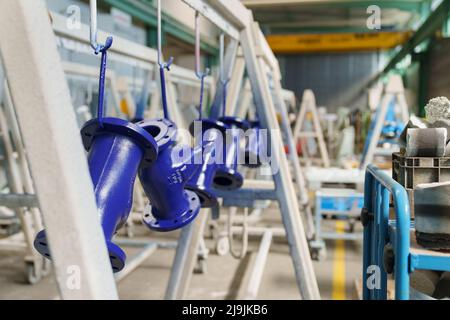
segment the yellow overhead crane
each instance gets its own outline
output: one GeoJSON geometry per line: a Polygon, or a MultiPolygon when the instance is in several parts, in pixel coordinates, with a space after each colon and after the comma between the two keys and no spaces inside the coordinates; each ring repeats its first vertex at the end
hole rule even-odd
{"type": "Polygon", "coordinates": [[[412,33],[407,31],[405,32],[381,32],[359,33],[338,33],[316,34],[299,34],[267,35],[268,42],[272,50],[277,54],[294,54],[299,53],[322,52],[369,51],[391,49],[406,42],[412,33]]]}

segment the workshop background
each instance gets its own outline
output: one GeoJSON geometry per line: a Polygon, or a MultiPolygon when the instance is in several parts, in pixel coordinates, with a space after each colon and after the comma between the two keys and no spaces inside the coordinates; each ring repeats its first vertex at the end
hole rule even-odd
{"type": "Polygon", "coordinates": [[[62,299],[325,300],[433,300],[450,298],[450,19],[450,0],[34,0],[0,0],[0,299],[62,299]],[[175,160],[180,148],[190,156],[175,160]],[[219,154],[224,156],[221,163],[208,162],[219,154]],[[199,154],[201,163],[191,161],[199,154]]]}

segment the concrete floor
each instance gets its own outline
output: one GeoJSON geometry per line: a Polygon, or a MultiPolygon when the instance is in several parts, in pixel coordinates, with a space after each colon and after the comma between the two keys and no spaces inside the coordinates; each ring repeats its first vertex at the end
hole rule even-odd
{"type": "MultiPolygon", "coordinates": [[[[323,299],[356,299],[355,280],[361,279],[361,263],[362,243],[353,241],[340,242],[327,241],[327,258],[319,262],[313,262],[319,287],[323,299]]],[[[210,250],[206,274],[193,274],[187,299],[236,299],[245,271],[251,260],[248,254],[244,259],[238,260],[228,255],[219,257],[214,251],[215,241],[207,238],[206,243],[210,250]]],[[[120,299],[162,299],[165,291],[174,254],[174,249],[159,249],[133,272],[118,284],[120,299]]],[[[289,249],[285,240],[281,238],[275,238],[271,247],[257,299],[299,299],[300,297],[296,284],[293,267],[289,253],[289,249]]],[[[23,259],[16,254],[0,253],[0,299],[54,299],[57,295],[56,283],[52,274],[35,285],[28,285],[25,280],[23,259]]],[[[265,220],[279,221],[277,208],[272,208],[264,213],[265,220]]],[[[148,239],[149,232],[138,226],[135,231],[139,238],[148,239]]],[[[249,250],[256,250],[259,244],[259,238],[255,237],[250,239],[249,250]]],[[[163,234],[163,239],[170,240],[177,240],[178,232],[163,234]]],[[[125,248],[129,257],[136,253],[137,249],[125,248]]],[[[335,228],[335,221],[326,221],[326,227],[335,228]]],[[[151,232],[151,239],[162,236],[151,232]]]]}

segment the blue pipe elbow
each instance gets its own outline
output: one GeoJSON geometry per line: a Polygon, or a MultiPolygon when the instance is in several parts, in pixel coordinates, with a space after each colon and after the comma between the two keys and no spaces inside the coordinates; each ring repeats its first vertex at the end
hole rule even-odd
{"type": "Polygon", "coordinates": [[[171,120],[164,119],[141,121],[138,125],[152,135],[157,143],[159,152],[157,161],[147,166],[141,166],[139,169],[139,177],[145,192],[151,203],[151,213],[147,212],[144,213],[144,222],[150,229],[163,232],[170,231],[181,228],[191,222],[196,217],[200,210],[200,201],[196,193],[185,189],[186,183],[201,166],[190,163],[191,159],[178,161],[174,159],[174,150],[177,127],[171,120]]]}
{"type": "MultiPolygon", "coordinates": [[[[186,186],[187,189],[195,192],[199,197],[202,208],[207,208],[216,207],[218,204],[217,197],[213,190],[213,182],[219,166],[215,160],[219,158],[223,157],[223,147],[224,137],[228,128],[224,123],[216,120],[203,119],[201,122],[201,139],[196,139],[197,141],[201,141],[201,146],[197,147],[202,151],[202,162],[201,167],[188,182],[186,186]],[[220,145],[216,144],[220,141],[220,145]]],[[[194,123],[192,123],[190,129],[191,132],[194,136],[194,123]]]]}
{"type": "MultiPolygon", "coordinates": [[[[139,166],[147,166],[156,160],[158,152],[157,144],[151,135],[141,128],[127,121],[115,118],[103,118],[101,123],[96,119],[87,122],[81,130],[83,145],[88,152],[88,164],[94,188],[99,215],[106,242],[113,271],[118,272],[124,268],[126,256],[122,249],[112,242],[113,235],[125,224],[132,206],[133,189],[139,166]]],[[[51,258],[44,229],[36,237],[34,244],[37,251],[47,258],[51,258]]]]}
{"type": "Polygon", "coordinates": [[[238,171],[238,160],[240,149],[240,132],[248,130],[251,124],[247,121],[236,117],[222,117],[218,119],[230,128],[227,132],[227,139],[224,150],[224,160],[222,165],[220,165],[214,178],[213,187],[221,190],[233,190],[241,188],[243,183],[243,177],[238,171]]]}

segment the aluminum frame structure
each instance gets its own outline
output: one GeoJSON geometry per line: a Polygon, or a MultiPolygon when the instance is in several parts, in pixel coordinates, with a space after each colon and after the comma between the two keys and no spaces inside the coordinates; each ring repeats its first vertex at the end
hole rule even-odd
{"type": "MultiPolygon", "coordinates": [[[[276,148],[271,153],[275,155],[279,170],[273,174],[275,189],[269,190],[247,189],[243,188],[236,192],[227,192],[221,195],[224,199],[236,202],[234,206],[247,200],[262,199],[269,199],[278,201],[289,246],[300,293],[303,299],[321,299],[310,255],[304,227],[300,215],[300,208],[291,175],[287,157],[284,151],[280,127],[277,120],[275,106],[265,68],[267,64],[272,67],[272,72],[279,74],[279,68],[275,58],[261,32],[254,21],[251,11],[247,9],[237,0],[217,0],[213,1],[195,0],[181,0],[203,15],[225,33],[229,35],[232,39],[227,49],[224,68],[225,72],[231,74],[238,51],[238,44],[241,49],[256,106],[256,112],[263,128],[269,129],[270,144],[276,148]]],[[[171,278],[171,284],[166,292],[166,299],[180,299],[184,297],[188,286],[187,282],[191,274],[194,257],[188,253],[197,242],[191,240],[192,245],[188,248],[178,247],[171,278]],[[172,279],[186,279],[183,281],[176,281],[172,279]]],[[[203,223],[199,217],[196,222],[181,232],[186,239],[199,239],[199,233],[194,234],[195,226],[203,223]]],[[[220,83],[217,88],[215,101],[221,101],[221,88],[220,83]]],[[[212,116],[218,113],[218,108],[212,108],[212,116]]]]}
{"type": "Polygon", "coordinates": [[[40,212],[38,208],[39,204],[35,195],[34,187],[24,146],[17,121],[7,81],[4,78],[2,82],[3,99],[0,99],[0,133],[5,151],[5,159],[4,164],[8,182],[9,194],[2,194],[0,200],[0,204],[13,209],[20,222],[22,232],[7,237],[0,240],[0,250],[9,251],[22,251],[25,255],[25,263],[27,280],[30,284],[34,284],[40,281],[43,277],[49,273],[50,267],[50,263],[36,252],[33,245],[34,237],[36,233],[42,229],[42,220],[40,212]]]}
{"type": "Polygon", "coordinates": [[[321,159],[315,158],[309,158],[307,152],[308,147],[307,144],[302,144],[302,151],[305,155],[303,160],[312,162],[316,161],[320,161],[320,163],[323,167],[328,168],[330,167],[330,161],[324,138],[322,128],[321,126],[317,109],[315,96],[312,90],[308,89],[304,91],[300,108],[296,123],[294,129],[294,138],[297,142],[299,138],[316,139],[318,146],[321,159]],[[308,113],[310,113],[312,117],[312,121],[313,131],[301,131],[304,126],[308,113]]]}

